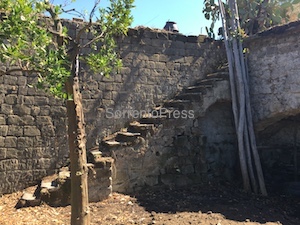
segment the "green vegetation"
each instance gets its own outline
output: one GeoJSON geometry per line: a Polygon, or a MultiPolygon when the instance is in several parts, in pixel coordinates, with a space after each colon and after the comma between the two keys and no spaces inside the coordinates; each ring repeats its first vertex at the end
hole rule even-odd
{"type": "MultiPolygon", "coordinates": [[[[294,6],[300,2],[300,0],[237,0],[239,15],[240,24],[244,34],[248,35],[252,35],[258,32],[266,29],[270,27],[284,23],[289,21],[289,11],[293,10],[294,6]]],[[[205,18],[212,21],[211,26],[207,28],[207,32],[210,37],[215,38],[214,30],[216,21],[220,19],[220,9],[218,1],[212,0],[204,0],[204,7],[203,11],[205,18]]],[[[230,17],[231,13],[228,6],[228,1],[226,1],[224,6],[226,13],[226,17],[230,17]]],[[[297,17],[300,18],[300,13],[297,17]]]]}
{"type": "Polygon", "coordinates": [[[86,160],[85,134],[84,119],[78,78],[79,68],[79,59],[82,49],[90,45],[94,47],[94,52],[88,56],[84,56],[80,60],[85,60],[92,70],[100,74],[108,75],[115,71],[121,66],[121,62],[116,51],[116,43],[114,39],[114,35],[126,34],[128,26],[133,22],[130,14],[134,0],[110,0],[110,7],[105,9],[99,8],[100,0],[96,0],[87,20],[77,31],[76,37],[69,36],[67,27],[64,27],[59,15],[65,10],[60,6],[51,4],[48,0],[41,1],[35,0],[0,0],[0,59],[7,69],[0,71],[0,75],[13,74],[18,71],[37,75],[37,82],[36,86],[52,93],[57,97],[61,97],[66,99],[68,123],[68,138],[71,166],[71,203],[72,207],[71,224],[75,225],[89,225],[88,193],[87,180],[88,170],[86,160]],[[91,32],[93,36],[91,41],[85,44],[81,43],[81,37],[91,32]],[[97,13],[98,20],[93,21],[97,13]],[[46,13],[51,17],[45,17],[46,13]]]}

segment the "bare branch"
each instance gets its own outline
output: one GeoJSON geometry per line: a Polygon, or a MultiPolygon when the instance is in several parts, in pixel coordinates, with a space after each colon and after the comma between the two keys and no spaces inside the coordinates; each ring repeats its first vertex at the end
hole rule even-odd
{"type": "Polygon", "coordinates": [[[101,0],[96,0],[94,5],[90,13],[89,19],[90,23],[92,21],[92,17],[94,16],[95,11],[97,7],[100,3],[101,0]]]}
{"type": "Polygon", "coordinates": [[[82,47],[84,48],[90,45],[91,44],[92,44],[98,40],[102,37],[103,37],[104,33],[103,31],[101,34],[94,38],[84,45],[82,47]]]}
{"type": "Polygon", "coordinates": [[[83,17],[81,18],[85,19],[85,15],[84,14],[80,12],[75,9],[65,10],[63,8],[63,12],[69,14],[69,15],[73,15],[79,17],[83,17]]]}
{"type": "Polygon", "coordinates": [[[98,5],[99,5],[101,0],[96,0],[92,9],[89,16],[89,21],[84,27],[80,29],[77,35],[76,39],[76,43],[79,43],[81,35],[89,28],[92,26],[92,19],[94,15],[95,11],[96,10],[98,5]]]}
{"type": "Polygon", "coordinates": [[[66,36],[63,34],[49,28],[47,28],[47,31],[50,32],[50,33],[55,35],[61,38],[65,38],[69,40],[69,41],[73,41],[72,37],[68,36],[69,35],[66,36]]]}

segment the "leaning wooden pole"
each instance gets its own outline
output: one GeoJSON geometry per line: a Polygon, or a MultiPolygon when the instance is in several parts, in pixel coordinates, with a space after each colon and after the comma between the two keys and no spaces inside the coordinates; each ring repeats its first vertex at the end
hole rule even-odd
{"type": "Polygon", "coordinates": [[[228,0],[231,18],[227,21],[225,9],[222,1],[220,0],[219,1],[220,10],[224,34],[224,39],[228,61],[232,102],[232,106],[234,117],[238,143],[239,156],[244,188],[247,192],[251,190],[257,193],[257,183],[256,179],[258,179],[261,195],[267,195],[259,156],[257,149],[252,119],[250,100],[248,77],[248,73],[244,59],[242,43],[240,32],[240,28],[238,12],[236,0],[228,0]],[[228,32],[228,22],[231,28],[231,33],[228,32]]]}
{"type": "MultiPolygon", "coordinates": [[[[253,159],[255,166],[261,193],[263,195],[267,195],[267,193],[265,185],[263,173],[262,171],[260,159],[257,148],[255,134],[253,124],[251,107],[250,102],[250,93],[249,88],[248,73],[244,58],[242,43],[240,39],[238,39],[238,44],[239,54],[241,61],[242,74],[245,85],[245,90],[246,106],[245,104],[246,112],[247,128],[248,130],[250,142],[250,148],[253,155],[253,159]]],[[[235,19],[237,26],[238,31],[240,31],[241,30],[239,20],[238,8],[236,0],[232,0],[233,2],[233,6],[234,14],[236,15],[235,19]]],[[[238,37],[240,36],[239,34],[238,37]]]]}
{"type": "Polygon", "coordinates": [[[250,190],[250,184],[245,154],[244,148],[243,137],[243,128],[244,122],[241,123],[241,113],[239,105],[240,105],[241,98],[239,98],[238,94],[240,90],[236,83],[236,76],[235,72],[236,70],[235,59],[232,48],[232,41],[229,36],[228,31],[226,18],[226,14],[223,3],[219,0],[219,3],[221,15],[224,34],[224,39],[229,67],[229,72],[231,91],[232,104],[232,108],[234,116],[236,132],[238,139],[238,149],[239,153],[240,165],[242,176],[244,189],[248,191],[250,190]]]}

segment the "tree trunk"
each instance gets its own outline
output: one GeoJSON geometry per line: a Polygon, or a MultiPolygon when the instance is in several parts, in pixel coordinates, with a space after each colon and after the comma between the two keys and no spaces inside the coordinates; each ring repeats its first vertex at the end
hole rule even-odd
{"type": "Polygon", "coordinates": [[[90,222],[90,216],[88,202],[88,182],[87,184],[88,172],[86,154],[86,142],[85,127],[81,95],[79,90],[78,69],[78,56],[77,56],[74,63],[71,75],[66,84],[67,94],[73,98],[67,100],[68,133],[69,152],[70,156],[71,168],[71,225],[88,225],[90,222]]]}

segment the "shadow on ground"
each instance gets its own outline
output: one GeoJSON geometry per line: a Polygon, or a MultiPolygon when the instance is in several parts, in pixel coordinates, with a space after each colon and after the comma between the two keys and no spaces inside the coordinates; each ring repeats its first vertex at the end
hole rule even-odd
{"type": "Polygon", "coordinates": [[[165,213],[188,212],[216,213],[220,213],[228,219],[238,221],[244,221],[248,220],[262,223],[279,221],[285,225],[300,225],[300,197],[271,195],[267,197],[245,193],[237,187],[229,185],[217,185],[209,184],[205,186],[195,186],[187,188],[174,190],[166,189],[147,189],[135,195],[139,204],[145,208],[148,212],[165,213]]]}

